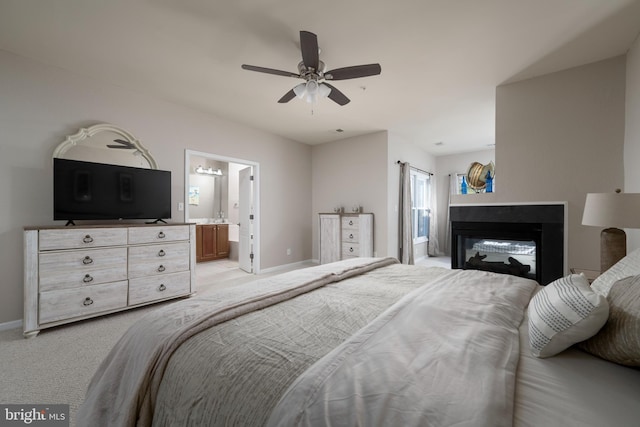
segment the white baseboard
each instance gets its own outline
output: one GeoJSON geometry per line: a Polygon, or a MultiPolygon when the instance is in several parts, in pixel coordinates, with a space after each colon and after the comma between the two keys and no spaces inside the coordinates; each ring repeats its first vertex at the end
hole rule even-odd
{"type": "Polygon", "coordinates": [[[309,259],[311,260],[308,260],[287,264],[277,266],[264,269],[261,269],[259,274],[270,273],[287,270],[294,268],[298,268],[308,266],[309,263],[318,264],[318,260],[309,259]]]}
{"type": "Polygon", "coordinates": [[[22,319],[17,320],[3,323],[0,323],[0,331],[8,330],[17,328],[21,328],[23,323],[22,319]]]}

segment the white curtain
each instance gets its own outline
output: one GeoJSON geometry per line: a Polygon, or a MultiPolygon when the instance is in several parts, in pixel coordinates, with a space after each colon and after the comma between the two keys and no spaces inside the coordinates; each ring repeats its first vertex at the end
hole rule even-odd
{"type": "Polygon", "coordinates": [[[449,174],[449,180],[447,200],[446,224],[445,231],[444,252],[447,256],[451,256],[451,230],[450,215],[451,195],[456,194],[457,188],[457,178],[456,174],[449,174]]]}
{"type": "Polygon", "coordinates": [[[402,264],[414,264],[413,249],[412,214],[411,189],[410,166],[408,162],[400,164],[400,194],[399,235],[399,259],[402,264]]]}
{"type": "Polygon", "coordinates": [[[434,174],[430,174],[430,200],[428,201],[430,210],[429,227],[429,237],[427,252],[428,256],[438,256],[440,253],[439,243],[438,222],[437,192],[436,178],[434,174]]]}

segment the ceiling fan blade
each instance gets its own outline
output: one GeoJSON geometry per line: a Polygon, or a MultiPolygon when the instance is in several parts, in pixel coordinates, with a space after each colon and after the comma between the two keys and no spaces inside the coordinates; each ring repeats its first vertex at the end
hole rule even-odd
{"type": "Polygon", "coordinates": [[[300,41],[303,63],[307,68],[311,68],[317,72],[319,65],[319,51],[317,39],[317,36],[313,33],[306,31],[300,31],[300,41]]]}
{"type": "Polygon", "coordinates": [[[381,68],[380,64],[370,64],[340,68],[328,71],[324,75],[325,79],[332,80],[342,80],[378,75],[381,73],[381,68]]]}
{"type": "Polygon", "coordinates": [[[108,144],[106,145],[108,148],[123,149],[134,149],[134,146],[132,142],[120,139],[115,139],[112,141],[121,145],[108,144]]]}
{"type": "Polygon", "coordinates": [[[300,75],[296,73],[268,68],[243,64],[241,67],[246,70],[260,72],[270,74],[283,76],[288,77],[293,77],[300,78],[300,75]]]}
{"type": "Polygon", "coordinates": [[[350,99],[335,87],[325,82],[323,84],[330,88],[331,92],[329,93],[328,98],[329,98],[338,104],[342,106],[347,105],[350,101],[350,99]]]}
{"type": "Polygon", "coordinates": [[[290,90],[290,91],[286,93],[283,97],[278,100],[278,103],[286,103],[296,97],[296,94],[295,94],[293,89],[290,90]]]}

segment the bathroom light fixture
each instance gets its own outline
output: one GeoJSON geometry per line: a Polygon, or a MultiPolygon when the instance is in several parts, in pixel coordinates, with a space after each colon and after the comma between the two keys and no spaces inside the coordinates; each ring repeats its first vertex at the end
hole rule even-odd
{"type": "Polygon", "coordinates": [[[197,165],[199,166],[195,168],[195,172],[199,174],[212,175],[221,176],[223,172],[219,168],[215,170],[211,167],[206,168],[205,170],[201,165],[197,165]]]}

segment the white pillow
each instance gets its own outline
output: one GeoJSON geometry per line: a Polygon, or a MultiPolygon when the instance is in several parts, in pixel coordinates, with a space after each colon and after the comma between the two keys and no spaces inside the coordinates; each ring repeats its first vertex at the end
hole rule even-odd
{"type": "Polygon", "coordinates": [[[614,283],[621,279],[631,276],[640,275],[640,247],[627,255],[595,279],[591,286],[597,293],[607,296],[614,283]]]}
{"type": "Polygon", "coordinates": [[[534,356],[542,358],[554,356],[574,344],[587,339],[596,334],[606,322],[609,314],[609,306],[604,296],[592,291],[586,278],[582,275],[574,274],[557,280],[547,285],[534,296],[530,302],[528,310],[529,324],[529,336],[531,351],[534,356]]]}

